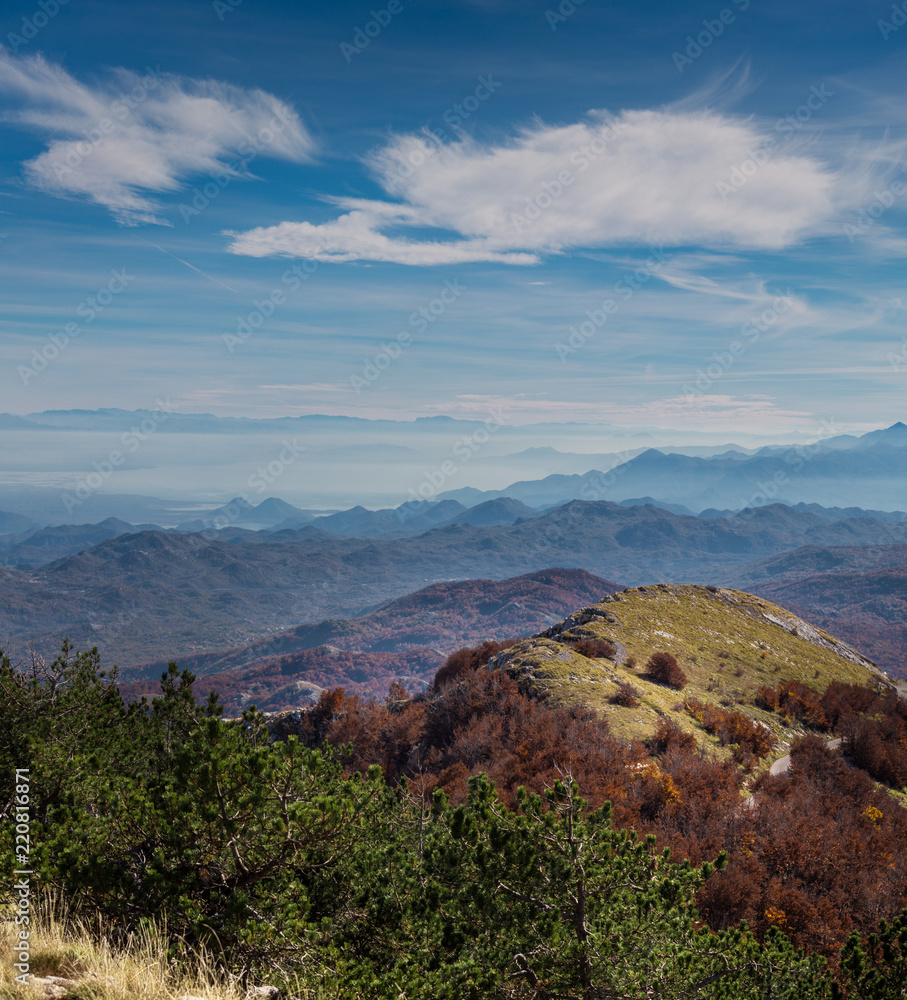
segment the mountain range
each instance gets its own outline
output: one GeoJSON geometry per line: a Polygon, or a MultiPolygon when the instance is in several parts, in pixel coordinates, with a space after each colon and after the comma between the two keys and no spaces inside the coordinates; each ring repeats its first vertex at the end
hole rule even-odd
{"type": "Polygon", "coordinates": [[[838,435],[816,441],[812,446],[766,446],[749,455],[736,451],[705,457],[648,449],[606,472],[592,470],[581,475],[552,474],[541,480],[515,482],[501,490],[481,491],[469,488],[441,493],[439,499],[451,499],[470,504],[506,496],[535,507],[554,506],[572,499],[615,500],[645,496],[698,511],[722,507],[735,510],[780,499],[790,503],[813,502],[827,506],[842,505],[875,506],[898,510],[907,506],[903,471],[907,466],[907,425],[900,422],[862,436],[838,435]]]}
{"type": "MultiPolygon", "coordinates": [[[[709,519],[675,513],[652,505],[624,506],[604,501],[572,501],[557,508],[506,524],[448,523],[408,538],[355,538],[330,535],[311,524],[301,528],[254,532],[238,527],[200,534],[153,530],[119,535],[34,570],[3,569],[2,641],[23,650],[28,643],[50,653],[64,636],[82,647],[99,646],[107,657],[123,666],[244,645],[279,631],[335,617],[356,617],[367,608],[435,583],[478,578],[502,579],[558,566],[583,570],[624,585],[664,582],[735,582],[751,564],[807,546],[886,551],[907,544],[907,524],[880,522],[868,517],[831,517],[776,504],[709,519]]],[[[762,583],[785,575],[783,568],[765,575],[762,583]]]]}

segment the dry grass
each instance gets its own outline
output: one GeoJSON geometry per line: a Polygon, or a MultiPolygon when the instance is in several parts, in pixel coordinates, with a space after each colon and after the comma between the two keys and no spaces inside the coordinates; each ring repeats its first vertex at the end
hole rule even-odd
{"type": "Polygon", "coordinates": [[[759,708],[755,698],[761,684],[777,685],[779,679],[799,679],[822,692],[832,679],[861,684],[879,679],[867,663],[856,663],[839,654],[839,643],[822,630],[812,628],[784,609],[741,591],[688,585],[662,585],[623,592],[597,606],[602,614],[567,629],[556,637],[527,639],[506,653],[507,670],[529,692],[555,706],[587,705],[606,714],[613,735],[626,740],[651,738],[660,719],[666,717],[693,735],[701,746],[722,757],[729,753],[681,709],[677,692],[654,682],[634,667],[659,650],[674,654],[689,680],[683,694],[703,702],[722,705],[769,726],[781,743],[792,735],[777,716],[759,708]],[[581,656],[572,643],[584,638],[622,644],[630,658],[623,663],[581,656]],[[632,683],[638,692],[638,706],[614,704],[621,683],[632,683]],[[825,645],[806,638],[810,634],[825,645]]]}
{"type": "MultiPolygon", "coordinates": [[[[243,1000],[245,992],[238,983],[223,979],[204,956],[197,960],[193,974],[178,970],[168,962],[166,944],[159,928],[148,927],[119,946],[112,945],[101,929],[67,918],[51,900],[38,901],[31,930],[31,978],[52,976],[74,981],[77,985],[66,988],[67,995],[82,1000],[177,1000],[197,997],[201,1000],[243,1000]]],[[[6,1000],[33,1000],[47,995],[42,984],[30,981],[28,986],[14,981],[17,973],[10,960],[18,937],[18,928],[11,920],[0,920],[0,947],[3,957],[0,961],[0,995],[6,1000]]]]}

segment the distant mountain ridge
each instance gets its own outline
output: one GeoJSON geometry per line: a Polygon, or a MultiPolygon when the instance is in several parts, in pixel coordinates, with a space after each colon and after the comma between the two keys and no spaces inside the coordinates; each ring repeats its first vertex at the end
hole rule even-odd
{"type": "Polygon", "coordinates": [[[758,560],[780,555],[805,544],[822,547],[907,544],[907,525],[881,523],[863,517],[834,520],[778,504],[747,510],[727,518],[701,519],[648,505],[627,507],[607,502],[574,501],[534,517],[497,525],[446,524],[411,537],[366,539],[327,536],[314,525],[272,533],[230,528],[218,535],[149,531],[120,535],[30,573],[8,572],[0,605],[4,636],[22,646],[31,642],[50,652],[64,635],[82,647],[101,646],[107,657],[123,665],[246,644],[275,631],[325,619],[359,614],[361,610],[436,582],[478,578],[500,579],[535,572],[557,565],[632,585],[657,579],[669,582],[723,578],[758,560]]]}
{"type": "MultiPolygon", "coordinates": [[[[258,706],[273,710],[298,706],[326,686],[345,686],[349,690],[381,697],[395,675],[423,685],[429,682],[447,654],[458,647],[489,638],[514,638],[535,633],[559,620],[574,607],[596,601],[621,587],[581,570],[553,569],[504,580],[472,580],[437,584],[385,603],[368,614],[350,620],[334,619],[295,628],[242,647],[182,657],[179,665],[204,678],[199,687],[214,689],[237,710],[254,697],[258,706]],[[342,652],[379,655],[375,662],[359,657],[352,660],[336,655],[342,652]],[[363,663],[379,669],[364,681],[360,674],[363,663]]],[[[168,664],[163,660],[127,670],[123,676],[128,694],[146,690],[142,678],[156,682],[168,664]]]]}
{"type": "Polygon", "coordinates": [[[480,491],[469,488],[441,493],[438,497],[458,500],[469,505],[506,496],[537,508],[558,505],[574,499],[619,501],[627,497],[646,496],[663,503],[678,504],[695,511],[725,507],[734,510],[780,500],[790,503],[816,502],[826,506],[877,506],[901,510],[907,507],[907,425],[900,423],[859,437],[844,435],[820,440],[813,446],[767,446],[748,456],[737,453],[700,458],[668,449],[649,449],[606,471],[593,470],[579,475],[553,474],[542,479],[515,482],[503,489],[480,491]]]}

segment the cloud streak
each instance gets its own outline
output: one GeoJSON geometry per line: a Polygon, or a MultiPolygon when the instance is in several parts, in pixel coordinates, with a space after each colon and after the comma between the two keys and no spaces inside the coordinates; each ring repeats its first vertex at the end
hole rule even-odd
{"type": "Polygon", "coordinates": [[[424,266],[490,260],[513,264],[539,263],[547,255],[632,245],[691,246],[723,250],[778,250],[834,230],[833,220],[860,200],[878,171],[836,166],[796,141],[782,147],[753,120],[674,107],[661,110],[635,110],[613,115],[597,110],[575,124],[549,125],[538,122],[506,141],[485,144],[464,134],[445,142],[426,132],[396,136],[365,160],[387,196],[386,200],[330,199],[344,214],[322,225],[297,220],[230,234],[232,253],[254,256],[309,256],[328,261],[371,260],[424,266]],[[771,155],[759,155],[751,168],[754,152],[771,148],[771,155]],[[727,182],[741,171],[739,184],[727,182]]]}
{"type": "Polygon", "coordinates": [[[148,67],[144,75],[123,69],[113,70],[105,81],[90,85],[77,80],[63,68],[38,56],[16,58],[0,46],[0,89],[20,105],[5,113],[5,119],[47,137],[47,149],[24,165],[29,184],[57,197],[86,199],[110,210],[121,224],[164,223],[155,194],[178,191],[192,175],[251,176],[244,165],[258,154],[302,163],[312,158],[315,143],[291,106],[262,90],[246,90],[223,82],[179,77],[148,67]]]}

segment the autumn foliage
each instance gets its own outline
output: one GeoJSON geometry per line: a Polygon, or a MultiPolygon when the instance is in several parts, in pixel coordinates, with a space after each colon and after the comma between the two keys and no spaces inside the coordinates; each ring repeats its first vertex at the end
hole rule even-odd
{"type": "Polygon", "coordinates": [[[768,729],[736,712],[727,710],[715,705],[704,704],[689,698],[685,704],[686,711],[709,733],[717,736],[722,746],[738,746],[759,760],[764,757],[774,748],[775,738],[768,729]]]}
{"type": "MultiPolygon", "coordinates": [[[[455,803],[465,801],[467,779],[485,771],[507,803],[515,803],[518,785],[540,793],[566,772],[574,775],[593,808],[611,801],[615,825],[654,835],[678,858],[697,864],[728,850],[727,871],[709,881],[698,896],[702,914],[712,928],[730,928],[744,918],[761,938],[773,926],[783,929],[795,943],[835,960],[852,929],[866,936],[879,921],[907,906],[907,811],[874,785],[869,775],[898,784],[907,764],[907,715],[898,702],[856,685],[832,684],[823,696],[796,682],[785,682],[761,699],[766,706],[825,726],[837,724],[856,769],[814,736],[793,746],[790,774],[758,779],[751,807],[740,797],[747,769],[772,749],[772,733],[738,713],[688,699],[685,709],[735,754],[732,760],[718,760],[699,749],[693,736],[664,717],[646,745],[615,740],[601,715],[578,709],[553,709],[526,696],[505,672],[481,668],[498,650],[495,643],[453,653],[428,693],[391,706],[328,691],[311,713],[305,742],[349,747],[344,762],[349,773],[380,763],[392,784],[405,778],[425,796],[442,787],[455,803]]],[[[671,668],[671,654],[660,654],[656,662],[671,668]]],[[[615,696],[633,698],[630,690],[615,696]]]]}
{"type": "Polygon", "coordinates": [[[652,654],[646,664],[646,670],[650,678],[657,682],[679,690],[686,686],[687,678],[675,657],[671,653],[660,651],[652,654]]]}
{"type": "Polygon", "coordinates": [[[588,658],[613,658],[616,654],[616,648],[609,640],[593,637],[583,637],[570,642],[576,652],[588,658]]]}

